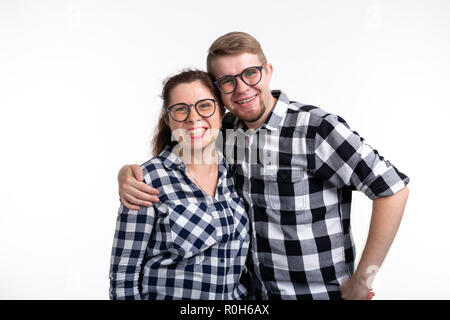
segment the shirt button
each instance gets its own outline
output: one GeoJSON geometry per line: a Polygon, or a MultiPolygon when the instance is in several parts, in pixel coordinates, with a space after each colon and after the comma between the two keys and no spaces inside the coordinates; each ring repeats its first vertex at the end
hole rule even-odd
{"type": "Polygon", "coordinates": [[[225,259],[224,261],[224,258],[221,258],[220,261],[222,263],[224,263],[225,259]]]}

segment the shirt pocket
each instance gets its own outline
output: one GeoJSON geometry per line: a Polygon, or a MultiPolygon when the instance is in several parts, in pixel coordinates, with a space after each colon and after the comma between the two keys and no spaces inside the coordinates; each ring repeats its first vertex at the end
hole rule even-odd
{"type": "Polygon", "coordinates": [[[266,166],[258,165],[256,169],[254,182],[263,184],[264,196],[263,195],[265,203],[272,209],[279,211],[294,211],[296,212],[304,210],[306,207],[307,174],[304,168],[298,167],[290,167],[266,166]]]}
{"type": "Polygon", "coordinates": [[[207,207],[204,203],[191,203],[187,205],[177,205],[170,211],[168,216],[169,220],[169,227],[174,249],[182,253],[185,259],[203,252],[214,245],[218,242],[217,231],[220,223],[208,212],[207,207]]]}

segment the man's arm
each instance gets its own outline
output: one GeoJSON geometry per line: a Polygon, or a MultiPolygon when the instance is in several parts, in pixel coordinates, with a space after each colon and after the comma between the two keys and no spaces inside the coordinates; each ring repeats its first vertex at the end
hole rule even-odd
{"type": "Polygon", "coordinates": [[[314,170],[315,174],[338,188],[350,187],[355,190],[361,191],[373,201],[373,207],[368,239],[358,268],[350,279],[341,286],[341,296],[345,299],[367,299],[374,276],[373,272],[379,269],[397,232],[407,199],[409,178],[397,169],[359,136],[356,132],[352,131],[346,122],[340,117],[330,114],[324,114],[318,123],[314,144],[314,163],[310,165],[314,170]]]}
{"type": "Polygon", "coordinates": [[[344,283],[340,288],[342,299],[366,299],[372,286],[372,282],[386,255],[394,239],[400,224],[409,193],[408,186],[393,195],[378,198],[373,201],[373,208],[368,237],[361,259],[355,272],[351,279],[344,283]]]}
{"type": "Polygon", "coordinates": [[[120,169],[118,175],[119,193],[120,199],[124,206],[131,210],[139,210],[139,206],[151,207],[152,203],[159,202],[158,196],[159,191],[143,182],[143,170],[139,165],[135,164],[131,165],[126,165],[120,169]]]}

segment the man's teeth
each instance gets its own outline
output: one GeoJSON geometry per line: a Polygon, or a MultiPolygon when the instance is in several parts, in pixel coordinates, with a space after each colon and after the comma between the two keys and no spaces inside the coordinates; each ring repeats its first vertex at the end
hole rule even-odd
{"type": "Polygon", "coordinates": [[[198,129],[188,130],[189,134],[193,135],[205,132],[207,130],[204,128],[196,128],[198,129]]]}
{"type": "Polygon", "coordinates": [[[247,99],[239,101],[237,102],[240,104],[246,103],[250,101],[251,101],[257,97],[255,95],[254,97],[247,99]]]}

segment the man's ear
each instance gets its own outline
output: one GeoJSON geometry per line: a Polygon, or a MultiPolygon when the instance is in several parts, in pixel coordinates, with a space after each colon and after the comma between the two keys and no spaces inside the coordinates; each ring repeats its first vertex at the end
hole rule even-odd
{"type": "Polygon", "coordinates": [[[272,76],[273,72],[273,65],[271,63],[267,63],[264,69],[266,73],[269,78],[269,80],[272,76]]]}

